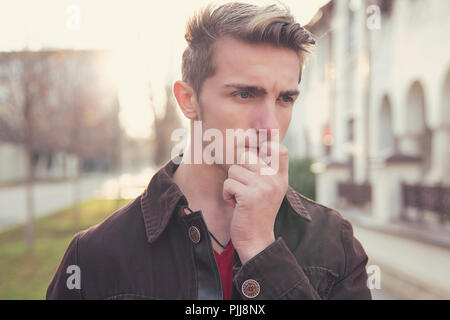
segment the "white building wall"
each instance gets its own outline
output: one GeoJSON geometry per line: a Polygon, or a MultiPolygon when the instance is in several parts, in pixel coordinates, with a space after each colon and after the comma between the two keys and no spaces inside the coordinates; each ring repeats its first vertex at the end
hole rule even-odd
{"type": "Polygon", "coordinates": [[[0,183],[14,182],[15,181],[25,179],[26,161],[26,156],[24,151],[22,147],[14,144],[4,142],[0,142],[0,183]]]}
{"type": "Polygon", "coordinates": [[[407,123],[400,121],[408,110],[406,104],[408,92],[413,82],[419,80],[424,87],[427,110],[426,120],[430,128],[435,128],[440,121],[439,112],[439,101],[441,84],[445,78],[450,60],[450,43],[446,40],[450,31],[450,2],[441,0],[431,0],[427,1],[396,1],[395,27],[393,31],[395,39],[392,53],[393,59],[391,66],[393,73],[393,87],[396,104],[400,106],[400,117],[397,125],[400,133],[405,133],[407,123]]]}
{"type": "Polygon", "coordinates": [[[297,155],[304,156],[307,152],[309,156],[317,159],[324,157],[324,149],[322,143],[322,130],[325,125],[330,119],[330,112],[333,100],[331,82],[329,81],[335,76],[331,70],[334,66],[330,65],[325,66],[330,59],[329,54],[330,50],[329,45],[330,32],[317,39],[317,45],[312,49],[312,53],[308,56],[303,73],[301,82],[299,87],[300,91],[300,95],[294,108],[292,119],[289,130],[293,142],[298,145],[295,149],[297,155]],[[307,148],[303,140],[306,130],[307,132],[308,145],[307,148]]]}
{"type": "MultiPolygon", "coordinates": [[[[5,183],[22,181],[26,179],[26,153],[21,145],[4,142],[0,142],[0,183],[5,183]]],[[[78,157],[74,155],[61,152],[56,152],[53,157],[53,165],[48,169],[46,158],[40,158],[35,168],[35,178],[40,179],[51,179],[70,178],[75,176],[77,172],[78,157]]]]}
{"type": "MultiPolygon", "coordinates": [[[[388,94],[392,104],[393,129],[396,136],[404,140],[410,124],[407,120],[410,109],[408,103],[408,94],[412,84],[417,80],[424,89],[425,101],[425,120],[427,127],[433,130],[432,167],[424,181],[440,181],[444,175],[446,163],[442,161],[444,156],[442,151],[448,143],[450,136],[447,130],[442,128],[443,117],[441,112],[442,88],[450,63],[450,46],[448,42],[442,40],[448,36],[450,29],[450,21],[447,17],[450,13],[450,1],[432,0],[428,1],[395,1],[392,17],[388,20],[383,19],[381,31],[371,31],[374,65],[371,107],[372,120],[378,118],[384,95],[388,94]]],[[[378,145],[379,132],[376,125],[371,132],[372,140],[372,147],[378,145]]],[[[376,151],[372,148],[372,156],[376,156],[376,151]]]]}
{"type": "MultiPolygon", "coordinates": [[[[388,97],[391,107],[392,133],[402,150],[410,124],[408,117],[411,107],[408,103],[408,94],[414,82],[420,83],[424,91],[425,125],[432,130],[431,169],[422,177],[417,176],[417,170],[414,171],[415,181],[423,183],[450,183],[450,112],[443,110],[450,105],[445,101],[450,95],[444,93],[444,84],[450,73],[450,43],[447,39],[450,32],[450,0],[429,0],[425,1],[411,0],[393,1],[393,8],[390,14],[381,16],[381,28],[368,30],[366,24],[369,1],[361,0],[362,7],[354,14],[357,21],[355,36],[356,44],[356,63],[346,67],[354,57],[347,54],[349,30],[348,22],[349,16],[348,0],[335,0],[334,17],[326,17],[332,25],[334,54],[333,58],[335,78],[319,83],[312,76],[308,78],[303,97],[309,111],[314,108],[313,101],[327,94],[322,91],[327,89],[329,94],[334,85],[336,89],[335,100],[329,99],[331,111],[329,115],[334,137],[332,152],[332,161],[342,162],[347,160],[346,140],[348,119],[354,116],[354,167],[353,175],[356,183],[361,183],[367,179],[378,187],[372,195],[379,198],[373,200],[377,209],[385,211],[389,204],[382,204],[388,198],[379,196],[384,192],[382,186],[386,185],[386,190],[398,190],[398,183],[390,187],[385,184],[390,181],[389,174],[379,162],[383,155],[379,147],[382,137],[389,136],[380,130],[390,127],[380,123],[381,110],[384,99],[388,97]],[[369,41],[370,55],[370,81],[368,107],[365,99],[364,56],[364,41],[369,41]]],[[[391,180],[401,181],[403,175],[408,175],[408,168],[396,168],[398,179],[391,180]]],[[[398,210],[392,210],[397,212],[379,214],[380,219],[387,220],[398,215],[398,210]]],[[[401,200],[399,196],[394,199],[389,198],[390,205],[399,208],[401,200]]],[[[322,174],[317,184],[329,184],[327,174],[322,174]]],[[[318,199],[327,199],[319,192],[331,189],[318,185],[318,199]]],[[[315,66],[308,71],[316,72],[321,66],[315,66]]],[[[321,140],[315,148],[321,150],[321,140]]]]}
{"type": "Polygon", "coordinates": [[[367,170],[367,163],[369,143],[368,139],[369,129],[368,127],[370,123],[368,120],[369,114],[367,90],[369,85],[369,58],[366,27],[366,7],[362,5],[355,7],[354,17],[355,21],[354,57],[355,63],[353,83],[350,84],[353,86],[353,96],[349,98],[353,100],[352,104],[354,107],[354,139],[352,151],[354,158],[354,176],[355,182],[361,184],[367,181],[368,177],[367,170]]]}
{"type": "Polygon", "coordinates": [[[371,62],[370,71],[370,93],[369,97],[370,111],[370,143],[369,158],[375,160],[381,156],[378,146],[380,145],[380,125],[379,121],[382,104],[385,96],[389,98],[391,105],[391,115],[393,132],[394,136],[398,134],[398,120],[400,117],[399,109],[393,98],[395,94],[395,90],[393,90],[392,59],[391,51],[394,45],[393,32],[394,18],[395,14],[393,13],[391,18],[388,19],[381,17],[381,30],[373,29],[368,32],[369,41],[369,45],[371,49],[371,54],[370,58],[371,62]]]}
{"type": "Polygon", "coordinates": [[[348,98],[346,94],[347,85],[346,81],[339,81],[347,76],[347,68],[348,58],[347,54],[348,32],[348,0],[335,0],[335,15],[333,18],[332,26],[334,35],[333,47],[335,66],[335,82],[336,92],[332,117],[332,128],[334,140],[334,144],[332,150],[332,155],[335,161],[344,162],[348,159],[347,154],[346,135],[347,131],[346,124],[348,108],[348,98]]]}

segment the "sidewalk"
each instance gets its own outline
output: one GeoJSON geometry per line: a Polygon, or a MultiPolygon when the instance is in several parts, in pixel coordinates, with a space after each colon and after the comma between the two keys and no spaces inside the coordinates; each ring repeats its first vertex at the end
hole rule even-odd
{"type": "Polygon", "coordinates": [[[369,258],[369,265],[378,265],[381,271],[381,287],[401,299],[450,299],[450,249],[407,237],[394,234],[390,232],[382,232],[379,226],[375,228],[366,222],[367,217],[358,217],[357,213],[342,209],[336,209],[353,224],[355,236],[362,244],[369,258]]]}
{"type": "MultiPolygon", "coordinates": [[[[36,183],[33,188],[35,212],[35,218],[46,215],[61,209],[71,206],[77,201],[84,201],[92,198],[107,199],[114,199],[118,197],[130,199],[137,197],[146,187],[155,170],[154,168],[143,168],[138,171],[119,174],[115,173],[99,174],[87,176],[80,179],[78,187],[71,182],[47,183],[36,183]],[[78,197],[74,197],[74,188],[79,188],[78,197]]],[[[12,187],[0,189],[0,230],[4,230],[25,222],[27,221],[26,192],[24,184],[12,187]]]]}

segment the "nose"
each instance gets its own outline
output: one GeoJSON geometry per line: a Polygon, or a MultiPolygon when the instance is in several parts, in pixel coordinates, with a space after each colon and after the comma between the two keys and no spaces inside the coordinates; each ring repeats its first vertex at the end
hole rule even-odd
{"type": "Polygon", "coordinates": [[[279,131],[280,127],[279,122],[276,111],[276,105],[271,103],[265,103],[260,105],[258,109],[257,108],[258,115],[255,122],[253,127],[259,132],[262,130],[266,130],[267,134],[267,140],[271,140],[271,135],[275,133],[275,131],[279,131]]]}

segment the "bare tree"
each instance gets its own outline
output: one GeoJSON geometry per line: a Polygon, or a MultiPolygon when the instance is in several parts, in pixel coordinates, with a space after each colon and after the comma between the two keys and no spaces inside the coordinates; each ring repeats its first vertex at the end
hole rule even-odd
{"type": "Polygon", "coordinates": [[[171,139],[171,133],[176,129],[180,127],[180,120],[176,112],[176,103],[173,96],[171,84],[167,84],[165,87],[166,99],[164,106],[164,116],[158,116],[156,110],[155,105],[150,97],[150,103],[154,117],[154,141],[156,145],[156,151],[154,154],[154,162],[157,166],[169,160],[171,155],[170,153],[174,143],[171,139]]]}
{"type": "MultiPolygon", "coordinates": [[[[74,181],[74,193],[75,203],[80,203],[80,179],[83,161],[95,160],[103,162],[107,166],[112,166],[118,157],[117,142],[121,131],[118,121],[118,106],[117,91],[106,79],[102,78],[101,71],[96,67],[102,58],[102,53],[93,51],[50,51],[48,52],[16,52],[0,54],[0,139],[23,145],[26,156],[26,188],[27,210],[26,243],[28,248],[32,248],[34,236],[34,209],[33,186],[35,182],[35,167],[39,153],[51,153],[55,151],[62,151],[76,155],[78,159],[78,166],[74,181]]],[[[75,206],[73,218],[75,225],[79,225],[79,207],[75,206]]]]}
{"type": "Polygon", "coordinates": [[[44,148],[48,146],[48,139],[44,136],[45,130],[38,130],[43,123],[41,115],[45,115],[46,100],[48,97],[49,87],[48,74],[49,67],[48,60],[37,54],[32,52],[22,52],[24,53],[14,55],[6,54],[1,56],[0,61],[2,72],[0,78],[0,82],[4,89],[3,96],[3,104],[7,106],[7,116],[2,119],[0,126],[0,135],[5,137],[10,140],[22,143],[26,154],[26,196],[27,210],[26,241],[27,248],[33,247],[34,233],[34,209],[33,186],[35,178],[35,172],[36,150],[39,148],[44,148]]]}
{"type": "Polygon", "coordinates": [[[64,58],[64,67],[66,74],[62,82],[65,87],[61,92],[63,103],[67,106],[68,113],[64,122],[68,132],[68,149],[78,157],[76,173],[73,179],[73,188],[74,206],[73,213],[74,223],[77,227],[80,223],[81,187],[80,183],[84,160],[102,158],[105,163],[108,158],[110,163],[116,163],[118,142],[117,136],[121,134],[118,118],[119,106],[117,95],[117,89],[103,77],[96,66],[102,57],[102,52],[72,52],[70,56],[64,58]]]}

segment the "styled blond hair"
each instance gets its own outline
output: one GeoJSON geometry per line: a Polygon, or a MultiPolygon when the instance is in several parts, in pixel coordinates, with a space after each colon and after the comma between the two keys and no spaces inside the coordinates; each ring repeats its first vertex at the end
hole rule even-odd
{"type": "MultiPolygon", "coordinates": [[[[204,80],[213,75],[215,71],[213,63],[213,44],[219,37],[228,36],[250,43],[261,43],[270,44],[276,47],[282,47],[294,50],[300,57],[301,69],[304,62],[304,56],[315,42],[311,34],[298,23],[287,8],[282,8],[276,5],[260,6],[243,3],[233,2],[216,7],[212,3],[196,14],[187,21],[185,38],[188,44],[182,56],[182,79],[191,85],[199,96],[204,80]]],[[[300,70],[299,81],[302,76],[300,70]]]]}

